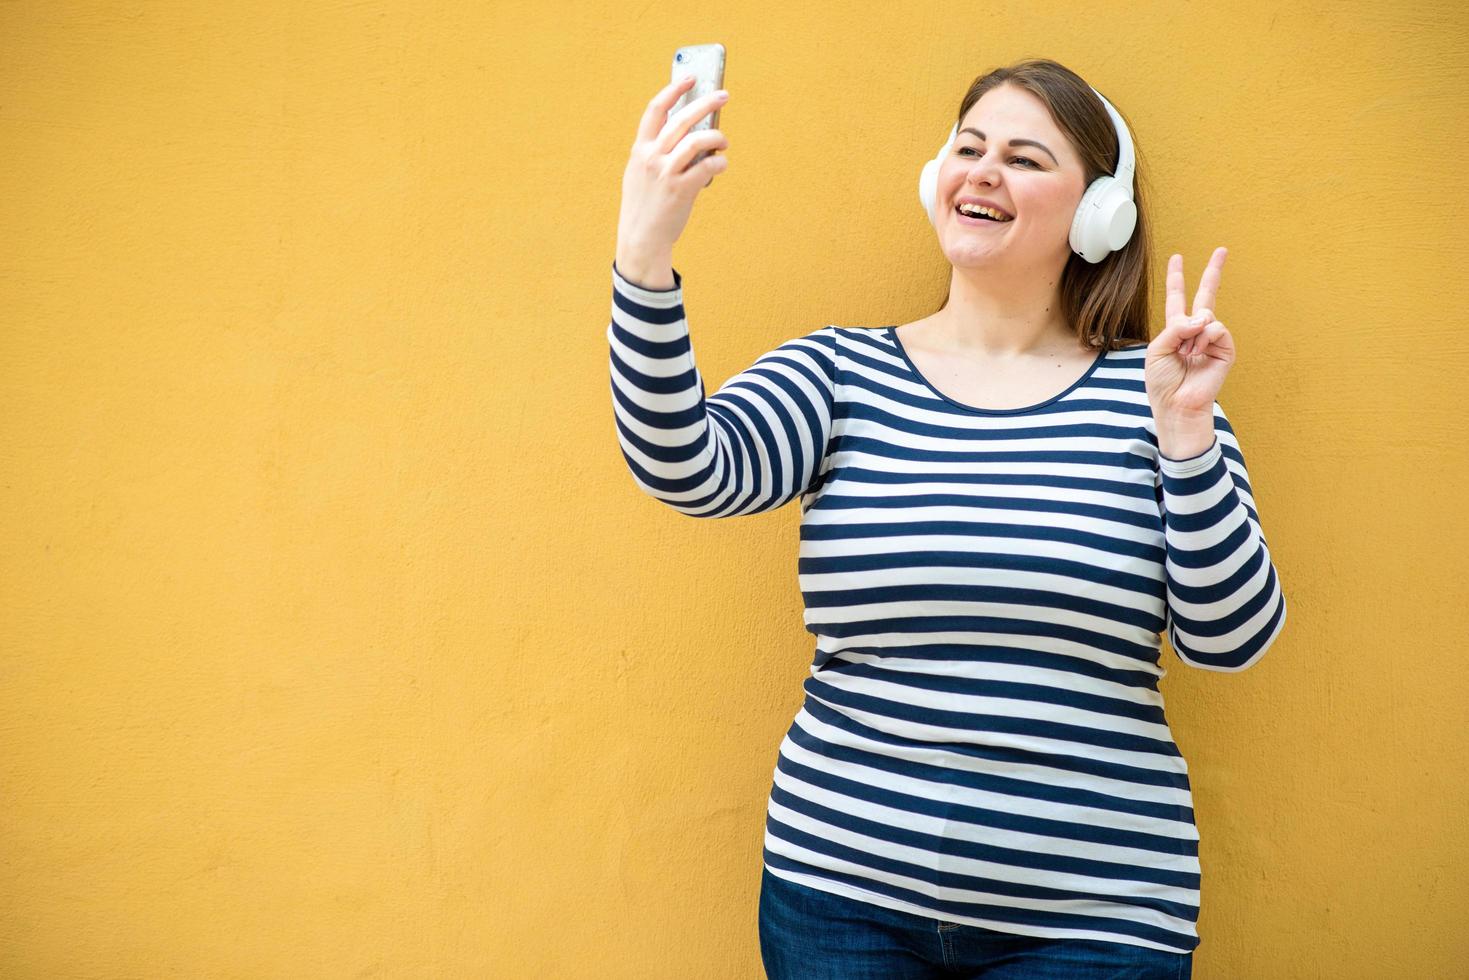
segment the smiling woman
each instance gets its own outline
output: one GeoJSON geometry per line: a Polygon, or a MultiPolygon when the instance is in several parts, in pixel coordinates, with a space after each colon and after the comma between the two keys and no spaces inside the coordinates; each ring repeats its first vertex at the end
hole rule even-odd
{"type": "MultiPolygon", "coordinates": [[[[800,707],[777,751],[766,815],[758,929],[769,978],[976,976],[1002,961],[1014,975],[1183,980],[1199,942],[1200,860],[1189,766],[1173,737],[1160,686],[1164,635],[1180,661],[1203,670],[1237,672],[1257,662],[1282,631],[1287,613],[1239,442],[1210,384],[1157,377],[1183,333],[1181,256],[1169,267],[1169,327],[1149,342],[1147,216],[1126,214],[1127,155],[1101,94],[1056,62],[1030,61],[982,76],[962,102],[953,140],[924,169],[919,192],[953,274],[946,306],[923,322],[879,329],[830,325],[789,337],[709,395],[694,354],[681,274],[670,266],[667,285],[637,282],[614,260],[608,346],[613,413],[620,447],[636,486],[685,516],[707,519],[763,514],[800,500],[798,577],[814,649],[800,707]],[[1106,193],[1098,224],[1084,218],[1097,188],[1106,193]],[[990,219],[961,214],[972,203],[990,219]]],[[[1221,255],[1195,300],[1212,307],[1221,255]]]]}

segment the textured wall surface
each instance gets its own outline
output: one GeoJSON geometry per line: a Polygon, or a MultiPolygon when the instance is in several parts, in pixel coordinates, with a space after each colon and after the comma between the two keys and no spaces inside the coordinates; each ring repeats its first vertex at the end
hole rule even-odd
{"type": "Polygon", "coordinates": [[[637,122],[678,45],[718,40],[728,47],[730,169],[701,194],[677,253],[698,362],[711,391],[762,352],[821,325],[878,326],[926,316],[943,296],[950,270],[916,201],[916,180],[976,74],[1025,56],[1053,57],[1078,71],[1129,115],[1153,195],[1158,309],[1167,254],[1183,252],[1190,296],[1212,248],[1231,249],[1217,308],[1240,352],[1220,398],[1238,432],[1291,611],[1286,631],[1260,663],[1238,676],[1188,669],[1166,650],[1168,715],[1193,771],[1204,872],[1198,978],[1425,978],[1463,975],[1466,907],[1466,478],[1466,12],[1460,3],[1147,4],[547,4],[483,3],[0,5],[3,516],[0,975],[7,977],[760,977],[755,915],[765,803],[778,743],[798,706],[811,653],[796,585],[797,508],[722,523],[688,520],[636,491],[619,453],[610,411],[605,333],[622,173],[637,122]]]}

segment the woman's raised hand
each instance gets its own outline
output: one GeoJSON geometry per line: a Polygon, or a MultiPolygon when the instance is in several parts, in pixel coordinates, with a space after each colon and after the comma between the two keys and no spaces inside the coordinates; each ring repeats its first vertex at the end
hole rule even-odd
{"type": "Polygon", "coordinates": [[[1185,309],[1183,258],[1180,253],[1170,256],[1166,277],[1165,328],[1148,345],[1145,364],[1145,383],[1155,419],[1212,418],[1214,402],[1235,359],[1235,348],[1230,334],[1223,323],[1214,319],[1215,300],[1227,251],[1223,246],[1213,252],[1195,295],[1191,314],[1185,309]]]}
{"type": "Polygon", "coordinates": [[[718,91],[692,102],[670,117],[669,109],[693,83],[692,77],[670,83],[652,99],[643,113],[624,175],[618,230],[618,252],[649,256],[668,256],[687,223],[696,195],[729,166],[726,156],[715,152],[730,145],[723,133],[713,128],[690,133],[690,126],[728,101],[728,92],[718,91]],[[709,155],[693,167],[688,166],[695,155],[708,149],[709,155]]]}

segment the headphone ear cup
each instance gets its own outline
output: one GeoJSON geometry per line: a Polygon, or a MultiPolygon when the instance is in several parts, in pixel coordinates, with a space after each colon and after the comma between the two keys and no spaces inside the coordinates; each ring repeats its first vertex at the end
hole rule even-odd
{"type": "Polygon", "coordinates": [[[1094,180],[1082,197],[1075,214],[1070,236],[1072,250],[1094,265],[1126,245],[1136,228],[1137,208],[1129,193],[1115,176],[1102,176],[1094,180]]]}
{"type": "Polygon", "coordinates": [[[935,212],[938,174],[944,158],[957,137],[957,123],[954,123],[947,139],[934,158],[927,162],[922,169],[919,180],[919,197],[930,222],[936,226],[937,220],[935,212]]]}
{"type": "Polygon", "coordinates": [[[939,167],[938,159],[927,161],[922,170],[919,182],[919,196],[930,222],[936,225],[936,217],[934,210],[936,195],[937,175],[939,167]]]}
{"type": "Polygon", "coordinates": [[[1092,219],[1095,214],[1100,197],[1110,177],[1102,176],[1094,180],[1085,191],[1075,212],[1069,238],[1071,249],[1093,265],[1105,257],[1105,253],[1099,255],[1095,244],[1092,219]]]}
{"type": "Polygon", "coordinates": [[[1130,240],[1136,227],[1137,219],[1137,209],[1134,200],[1128,197],[1121,197],[1112,211],[1109,224],[1109,248],[1114,252],[1122,249],[1130,240]]]}

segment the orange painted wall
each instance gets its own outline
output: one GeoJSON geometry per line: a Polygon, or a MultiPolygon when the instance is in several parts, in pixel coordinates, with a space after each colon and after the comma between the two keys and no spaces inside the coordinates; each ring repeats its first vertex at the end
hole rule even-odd
{"type": "Polygon", "coordinates": [[[1239,676],[1191,670],[1165,652],[1170,720],[1192,767],[1205,878],[1197,978],[1448,978],[1463,969],[1466,875],[1466,441],[1465,11],[1461,4],[725,4],[384,3],[354,4],[7,4],[0,8],[3,517],[0,975],[7,977],[760,977],[755,915],[766,791],[811,655],[795,579],[797,508],[734,522],[692,522],[637,492],[619,455],[611,416],[605,335],[622,171],[637,120],[679,45],[718,40],[728,47],[730,170],[703,193],[677,252],[699,364],[711,391],[765,350],[818,326],[898,324],[933,311],[949,271],[915,195],[918,168],[942,143],[969,80],[994,65],[1039,55],[1071,65],[1128,114],[1152,183],[1158,254],[1184,253],[1190,293],[1213,246],[1231,249],[1218,307],[1240,351],[1221,398],[1240,437],[1291,613],[1286,632],[1261,662],[1239,676]]]}

